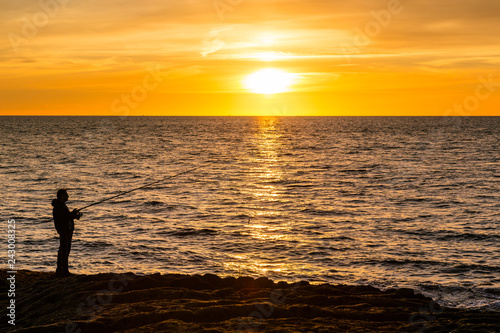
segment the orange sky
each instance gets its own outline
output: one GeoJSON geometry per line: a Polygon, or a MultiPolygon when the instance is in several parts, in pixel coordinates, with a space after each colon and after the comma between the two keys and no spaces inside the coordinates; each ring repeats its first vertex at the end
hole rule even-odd
{"type": "Polygon", "coordinates": [[[325,0],[153,0],[143,1],[121,0],[45,0],[37,1],[17,0],[0,3],[0,115],[290,115],[500,115],[500,0],[355,0],[351,1],[325,0]],[[296,80],[288,92],[271,95],[256,94],[247,90],[243,83],[246,76],[263,68],[276,68],[295,74],[296,80]]]}

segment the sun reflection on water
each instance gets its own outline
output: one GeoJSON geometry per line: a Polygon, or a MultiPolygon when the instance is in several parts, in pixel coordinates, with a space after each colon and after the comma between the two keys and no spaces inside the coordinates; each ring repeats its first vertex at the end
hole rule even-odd
{"type": "MultiPolygon", "coordinates": [[[[257,154],[253,158],[253,167],[250,174],[254,175],[253,184],[249,185],[250,194],[263,203],[267,201],[279,201],[282,193],[277,184],[284,179],[284,174],[282,168],[282,162],[278,153],[282,148],[281,137],[278,131],[279,119],[272,117],[263,117],[258,119],[258,128],[256,132],[254,140],[257,150],[257,154]]],[[[268,210],[263,205],[261,209],[268,210]]]]}
{"type": "Polygon", "coordinates": [[[250,219],[245,227],[247,234],[262,245],[263,250],[261,255],[251,258],[246,255],[235,256],[224,264],[226,268],[239,271],[252,272],[262,275],[280,275],[293,270],[289,262],[281,261],[278,254],[269,255],[267,250],[284,246],[288,246],[293,242],[298,241],[292,232],[292,224],[285,218],[283,204],[286,203],[284,183],[287,176],[284,168],[285,162],[281,153],[285,149],[280,128],[280,118],[274,117],[261,117],[256,119],[257,123],[252,142],[255,148],[254,153],[250,158],[247,187],[241,190],[250,198],[249,213],[250,219]]]}

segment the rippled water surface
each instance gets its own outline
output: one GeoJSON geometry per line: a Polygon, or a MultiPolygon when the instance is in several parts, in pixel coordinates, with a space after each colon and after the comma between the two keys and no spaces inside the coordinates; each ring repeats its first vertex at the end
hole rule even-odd
{"type": "Polygon", "coordinates": [[[98,117],[0,117],[0,170],[3,198],[0,208],[3,221],[13,217],[17,220],[18,269],[54,271],[58,241],[52,222],[50,202],[58,188],[67,187],[70,195],[69,208],[75,208],[195,167],[201,168],[123,197],[84,210],[85,216],[77,222],[70,262],[74,272],[93,273],[108,271],[207,273],[238,275],[267,276],[276,280],[294,280],[416,288],[448,305],[500,309],[500,118],[298,118],[160,117],[114,118],[98,117]]]}

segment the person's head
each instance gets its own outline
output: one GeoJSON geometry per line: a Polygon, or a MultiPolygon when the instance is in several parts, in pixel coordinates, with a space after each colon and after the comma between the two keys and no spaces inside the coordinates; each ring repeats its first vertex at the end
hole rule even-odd
{"type": "Polygon", "coordinates": [[[69,196],[66,189],[59,189],[57,192],[57,199],[62,202],[66,202],[68,200],[69,196]]]}

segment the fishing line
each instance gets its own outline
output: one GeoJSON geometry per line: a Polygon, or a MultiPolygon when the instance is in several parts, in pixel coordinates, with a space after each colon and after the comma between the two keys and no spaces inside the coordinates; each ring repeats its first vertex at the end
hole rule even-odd
{"type": "Polygon", "coordinates": [[[196,170],[205,167],[209,164],[214,162],[209,162],[204,165],[181,172],[173,175],[141,186],[124,192],[118,194],[90,204],[82,208],[78,209],[78,211],[88,208],[92,206],[97,205],[102,203],[113,199],[144,188],[157,184],[161,183],[167,180],[196,170]]]}
{"type": "MultiPolygon", "coordinates": [[[[161,179],[141,186],[118,194],[90,204],[79,209],[76,210],[81,211],[82,210],[102,203],[113,199],[130,193],[150,186],[164,182],[168,180],[194,171],[208,166],[208,165],[221,161],[213,160],[206,163],[200,166],[184,171],[178,173],[161,179]]],[[[50,218],[38,223],[43,223],[50,222],[54,219],[50,218]]],[[[232,160],[238,160],[230,153],[228,154],[234,159],[232,160]]]]}
{"type": "MultiPolygon", "coordinates": [[[[178,173],[161,179],[141,186],[124,192],[118,194],[104,199],[90,204],[82,208],[78,209],[78,211],[88,208],[92,206],[97,205],[110,200],[127,194],[150,186],[164,182],[168,180],[179,176],[185,174],[195,171],[195,170],[203,168],[211,164],[217,162],[215,161],[210,161],[212,162],[208,162],[203,165],[184,171],[178,173]]],[[[54,219],[53,218],[49,218],[37,223],[46,223],[50,222],[54,219]]]]}
{"type": "MultiPolygon", "coordinates": [[[[204,165],[193,168],[173,175],[141,186],[118,194],[102,200],[90,204],[82,208],[78,209],[78,211],[81,211],[92,206],[97,205],[110,200],[124,195],[135,191],[141,189],[148,187],[152,185],[161,183],[167,180],[196,170],[207,166],[210,164],[214,163],[217,161],[213,161],[209,162],[206,162],[204,165]]],[[[232,160],[236,160],[234,156],[230,153],[228,154],[234,159],[232,160]]]]}

